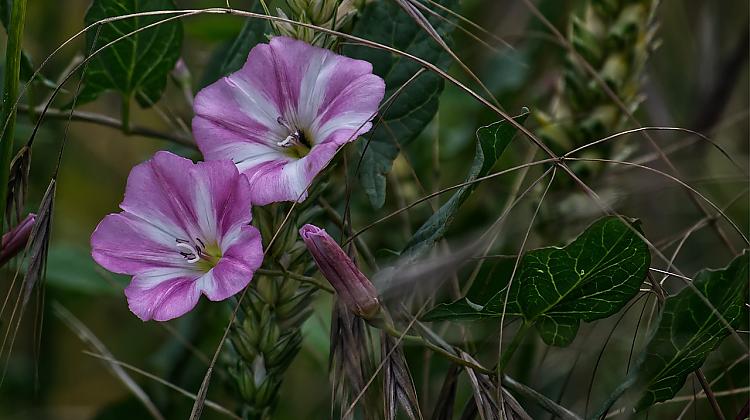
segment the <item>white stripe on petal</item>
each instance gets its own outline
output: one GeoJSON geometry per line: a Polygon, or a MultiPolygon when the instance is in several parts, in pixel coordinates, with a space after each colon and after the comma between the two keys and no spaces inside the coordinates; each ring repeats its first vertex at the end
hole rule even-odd
{"type": "Polygon", "coordinates": [[[278,123],[278,117],[282,115],[282,111],[278,109],[277,105],[271,100],[259,89],[251,85],[245,80],[237,75],[228,77],[226,79],[228,83],[236,88],[233,92],[235,99],[240,106],[242,112],[251,117],[266,127],[268,127],[271,134],[279,138],[283,138],[286,134],[286,129],[278,123]]]}
{"type": "Polygon", "coordinates": [[[164,282],[178,278],[192,278],[197,279],[204,274],[204,273],[194,269],[169,267],[158,267],[139,273],[133,280],[137,279],[137,285],[139,288],[148,289],[155,287],[164,282]]]}
{"type": "MultiPolygon", "coordinates": [[[[202,233],[202,240],[207,241],[211,241],[215,239],[217,228],[217,213],[211,189],[210,180],[209,176],[201,176],[195,169],[191,171],[190,177],[194,185],[192,192],[192,206],[197,218],[198,226],[202,233]]],[[[196,238],[188,238],[193,241],[196,238]]]]}

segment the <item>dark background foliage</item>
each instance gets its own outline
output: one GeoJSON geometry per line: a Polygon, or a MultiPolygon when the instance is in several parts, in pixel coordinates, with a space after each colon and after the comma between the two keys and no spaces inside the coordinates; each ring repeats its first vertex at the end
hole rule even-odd
{"type": "MultiPolygon", "coordinates": [[[[1,364],[8,367],[0,392],[0,419],[132,419],[147,416],[142,407],[100,361],[82,353],[83,344],[52,312],[50,302],[60,302],[90,328],[118,359],[140,367],[190,391],[197,390],[206,368],[203,357],[212,354],[227,317],[227,306],[202,303],[192,314],[167,324],[143,323],[128,311],[121,291],[127,280],[96,267],[89,255],[89,236],[103,215],[117,210],[130,169],[160,148],[198,158],[190,149],[168,142],[123,135],[118,129],[73,122],[60,174],[45,297],[44,324],[39,355],[35,353],[34,305],[26,313],[11,356],[1,364]]],[[[661,45],[646,64],[643,94],[647,97],[635,116],[643,125],[688,127],[706,133],[746,169],[748,165],[748,2],[662,0],[657,12],[661,45]]],[[[495,49],[488,49],[459,31],[454,34],[454,50],[472,68],[510,113],[548,108],[565,54],[521,0],[462,0],[460,12],[513,46],[512,50],[487,35],[480,36],[495,49]]],[[[633,336],[643,304],[635,303],[617,326],[617,316],[595,324],[583,324],[574,343],[566,348],[548,350],[540,340],[528,340],[517,354],[509,372],[547,395],[559,395],[563,406],[591,413],[624,378],[623,361],[628,361],[633,336]],[[592,371],[598,365],[592,386],[592,371]]],[[[476,128],[496,121],[494,116],[454,86],[445,85],[437,116],[395,161],[384,206],[394,210],[430,192],[463,181],[474,157],[476,128]],[[410,164],[421,182],[414,182],[410,164]]],[[[643,231],[655,244],[676,237],[701,217],[679,186],[664,178],[633,169],[612,168],[590,184],[621,213],[641,219],[643,231]]],[[[322,297],[315,304],[317,310],[304,326],[302,350],[288,372],[282,388],[277,418],[327,418],[331,404],[328,380],[328,341],[330,301],[322,297]]],[[[679,146],[694,138],[684,133],[666,132],[652,134],[664,148],[679,147],[671,156],[684,178],[721,207],[744,193],[726,212],[748,233],[747,174],[739,174],[719,152],[702,142],[679,146]]],[[[36,64],[82,26],[89,0],[29,1],[24,47],[36,64]]],[[[197,86],[216,69],[218,59],[241,30],[243,19],[229,16],[199,16],[185,19],[182,55],[197,86]]],[[[569,190],[553,188],[545,200],[566,205],[565,215],[541,216],[526,248],[562,244],[574,238],[599,213],[586,199],[570,200],[569,190]]],[[[513,179],[502,177],[480,184],[448,231],[457,244],[483,232],[496,217],[513,179]]],[[[383,261],[405,245],[418,226],[431,215],[430,205],[422,205],[371,230],[362,237],[383,261]]],[[[35,145],[29,204],[31,211],[40,200],[53,169],[65,127],[64,121],[51,119],[44,124],[35,145]]],[[[179,128],[164,120],[176,116],[189,123],[192,111],[176,84],[169,82],[162,100],[152,109],[142,109],[132,103],[132,123],[175,134],[179,128]]],[[[675,263],[690,275],[706,267],[724,267],[731,259],[711,229],[701,229],[690,238],[675,263]]],[[[434,406],[448,363],[409,347],[406,353],[424,407],[434,406]]],[[[500,238],[502,253],[516,253],[536,203],[528,199],[512,214],[500,238]]],[[[171,418],[186,418],[192,402],[137,374],[133,375],[171,418]]],[[[551,22],[565,32],[568,16],[580,9],[583,0],[543,0],[534,2],[551,22]]],[[[737,347],[727,341],[709,359],[704,369],[708,378],[716,378],[737,356],[737,347]]],[[[369,197],[356,189],[351,201],[354,227],[361,227],[375,220],[369,197]]],[[[747,359],[723,376],[713,390],[748,389],[747,359]]],[[[119,117],[120,97],[109,92],[79,109],[119,117]]],[[[80,39],[51,62],[45,75],[59,75],[74,56],[84,51],[86,40],[80,39]]],[[[218,373],[208,398],[231,406],[233,391],[226,375],[218,373]]],[[[523,161],[528,146],[517,137],[495,168],[523,161]]],[[[738,413],[747,400],[747,392],[719,398],[727,413],[738,413]]],[[[497,336],[497,326],[490,322],[470,323],[471,337],[497,336]]],[[[688,401],[658,406],[652,418],[675,418],[688,401]]],[[[641,135],[631,135],[632,157],[645,156],[652,152],[641,135]]],[[[18,119],[17,138],[25,141],[33,127],[26,112],[18,119]]],[[[689,417],[706,418],[712,413],[704,398],[688,411],[689,417]]],[[[179,7],[223,6],[225,1],[176,1],[179,7]]],[[[466,327],[453,325],[444,332],[447,341],[457,341],[466,327]]],[[[690,396],[701,387],[690,377],[678,396],[690,396]]],[[[6,290],[14,272],[6,268],[0,275],[0,290],[6,290]]],[[[47,92],[40,90],[32,93],[29,103],[38,103],[47,92]]],[[[667,290],[674,292],[683,286],[677,281],[667,281],[667,290]]],[[[232,6],[246,10],[251,2],[234,0],[232,6]]],[[[460,381],[459,395],[465,398],[471,391],[460,381]]],[[[450,71],[464,80],[465,76],[455,64],[450,71]]],[[[448,200],[448,195],[432,201],[435,206],[448,200]]],[[[204,418],[221,418],[209,410],[204,418]]]]}

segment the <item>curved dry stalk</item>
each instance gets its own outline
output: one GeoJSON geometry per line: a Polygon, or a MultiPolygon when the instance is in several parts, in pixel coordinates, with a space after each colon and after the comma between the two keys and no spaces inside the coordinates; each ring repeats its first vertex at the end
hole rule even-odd
{"type": "MultiPolygon", "coordinates": [[[[471,20],[465,17],[459,13],[453,11],[438,3],[433,0],[426,0],[430,5],[451,15],[475,28],[486,35],[491,37],[501,43],[506,47],[510,49],[515,49],[512,44],[506,41],[502,38],[490,32],[471,20]]],[[[419,3],[423,0],[418,0],[414,3],[419,3]]]]}
{"type": "Polygon", "coordinates": [[[440,20],[461,31],[468,36],[473,39],[481,45],[487,48],[491,51],[495,53],[500,53],[500,50],[496,47],[488,43],[480,38],[475,34],[466,28],[455,22],[445,17],[426,6],[418,1],[411,1],[412,4],[423,11],[426,12],[440,20]]]}
{"type": "MultiPolygon", "coordinates": [[[[718,213],[716,213],[711,217],[704,217],[688,229],[682,237],[674,251],[666,268],[668,271],[673,265],[675,260],[690,236],[702,228],[709,225],[710,223],[718,218],[718,213]]],[[[730,207],[750,190],[746,188],[732,199],[721,211],[725,211],[730,207]]],[[[662,285],[668,276],[666,274],[659,283],[662,285]]]]}
{"type": "MultiPolygon", "coordinates": [[[[108,358],[114,359],[114,357],[103,343],[97,338],[95,334],[62,305],[56,302],[52,305],[56,314],[83,342],[88,344],[100,354],[108,358]]],[[[144,406],[147,410],[155,419],[164,420],[164,418],[145,391],[129,376],[121,366],[109,363],[111,370],[144,406]]]]}
{"type": "Polygon", "coordinates": [[[378,224],[414,207],[419,204],[442,194],[462,187],[468,185],[509,173],[532,166],[553,162],[555,159],[544,159],[516,166],[478,178],[474,180],[465,182],[448,187],[442,189],[429,194],[415,201],[404,207],[384,216],[377,220],[354,232],[343,244],[344,246],[361,234],[378,224]]]}
{"type": "Polygon", "coordinates": [[[597,145],[633,133],[647,131],[674,131],[685,132],[696,136],[700,139],[708,143],[719,151],[723,156],[727,158],[740,173],[746,174],[747,170],[738,163],[718,144],[713,141],[705,135],[696,131],[685,128],[677,127],[651,126],[646,126],[622,131],[603,138],[598,140],[593,141],[571,150],[561,156],[565,158],[580,151],[597,145]]]}
{"type": "Polygon", "coordinates": [[[414,4],[418,4],[423,7],[418,1],[412,0],[395,0],[405,12],[434,39],[441,48],[446,51],[465,73],[480,86],[497,107],[501,107],[499,103],[492,93],[481,80],[457,55],[440,36],[421,12],[416,9],[422,8],[414,4]]]}
{"type": "MultiPolygon", "coordinates": [[[[146,377],[179,393],[182,395],[191,399],[197,399],[196,395],[156,375],[139,368],[106,355],[83,350],[83,354],[102,360],[114,365],[117,365],[146,377]]],[[[205,405],[210,408],[233,419],[241,420],[242,419],[230,410],[210,400],[206,400],[205,405]]]]}
{"type": "MultiPolygon", "coordinates": [[[[578,161],[588,161],[623,165],[636,167],[662,176],[670,180],[679,184],[700,198],[717,212],[724,220],[728,222],[747,245],[750,245],[750,241],[745,235],[741,228],[730,218],[725,214],[723,210],[694,188],[674,176],[662,171],[643,165],[637,164],[630,162],[611,159],[595,158],[578,158],[564,157],[563,160],[578,161]]],[[[707,215],[705,216],[709,217],[712,215],[707,215]]]]}

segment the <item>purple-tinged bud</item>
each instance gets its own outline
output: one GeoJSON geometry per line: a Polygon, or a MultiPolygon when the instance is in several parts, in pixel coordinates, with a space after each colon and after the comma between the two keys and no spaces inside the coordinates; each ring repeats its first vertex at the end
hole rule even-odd
{"type": "Polygon", "coordinates": [[[4,235],[0,241],[0,267],[24,249],[28,240],[34,225],[36,217],[35,213],[30,213],[26,218],[4,235]]]}
{"type": "Polygon", "coordinates": [[[376,291],[369,279],[362,273],[344,251],[326,231],[310,224],[306,224],[299,231],[302,238],[322,274],[332,285],[342,302],[356,315],[366,319],[372,318],[378,313],[380,306],[376,291]]]}

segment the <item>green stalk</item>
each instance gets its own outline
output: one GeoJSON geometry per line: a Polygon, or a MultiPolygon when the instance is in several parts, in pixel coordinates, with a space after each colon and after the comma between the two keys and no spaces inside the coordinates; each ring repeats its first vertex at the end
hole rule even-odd
{"type": "Polygon", "coordinates": [[[0,231],[2,231],[7,205],[8,184],[11,160],[13,152],[16,110],[14,106],[18,95],[21,58],[21,47],[26,11],[26,0],[14,0],[12,4],[11,16],[9,23],[4,77],[3,104],[0,122],[4,128],[2,137],[0,139],[0,231]]]}
{"type": "Polygon", "coordinates": [[[510,344],[506,350],[502,352],[502,356],[498,365],[498,373],[502,373],[518,347],[521,343],[527,332],[529,330],[530,324],[523,322],[510,344]]]}
{"type": "Polygon", "coordinates": [[[123,133],[128,134],[130,133],[130,109],[131,99],[130,95],[122,95],[121,110],[121,115],[122,125],[121,129],[123,133]]]}

